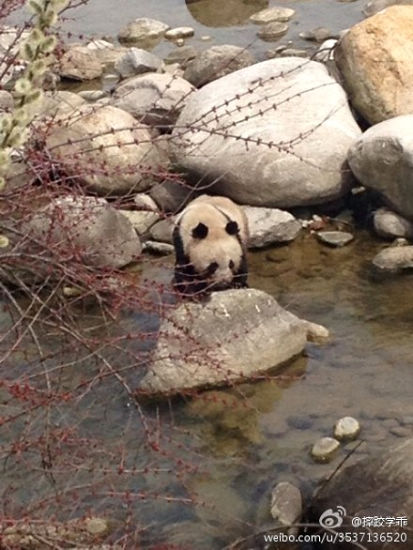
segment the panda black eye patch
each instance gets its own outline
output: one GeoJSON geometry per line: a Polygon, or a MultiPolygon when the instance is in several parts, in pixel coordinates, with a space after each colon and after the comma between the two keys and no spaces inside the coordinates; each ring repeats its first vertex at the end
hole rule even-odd
{"type": "Polygon", "coordinates": [[[198,239],[205,239],[208,234],[208,227],[204,224],[201,221],[194,229],[193,227],[192,234],[193,238],[198,239]]]}
{"type": "Polygon", "coordinates": [[[226,232],[230,235],[235,235],[239,233],[239,228],[237,222],[233,221],[231,221],[226,224],[226,232]]]}

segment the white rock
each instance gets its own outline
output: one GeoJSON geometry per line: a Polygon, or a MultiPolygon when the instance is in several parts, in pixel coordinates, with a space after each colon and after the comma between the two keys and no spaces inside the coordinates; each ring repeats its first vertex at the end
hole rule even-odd
{"type": "Polygon", "coordinates": [[[360,432],[361,427],[359,423],[354,417],[347,416],[338,420],[335,425],[334,430],[334,437],[340,441],[345,440],[352,440],[357,438],[360,432]]]}
{"type": "Polygon", "coordinates": [[[240,289],[212,293],[209,300],[204,303],[195,302],[185,303],[170,311],[161,323],[157,345],[147,372],[139,385],[139,389],[146,393],[176,393],[187,390],[231,383],[238,380],[254,379],[254,375],[283,364],[303,350],[306,340],[306,326],[296,317],[282,308],[272,297],[261,291],[250,289],[240,289]]]}
{"type": "Polygon", "coordinates": [[[290,213],[282,210],[269,208],[244,206],[243,208],[248,220],[249,231],[248,248],[257,248],[264,247],[273,243],[288,242],[292,241],[298,234],[301,229],[301,223],[290,213]]]}
{"type": "Polygon", "coordinates": [[[340,445],[339,440],[329,437],[323,437],[318,440],[313,446],[311,452],[313,459],[317,462],[327,462],[331,461],[340,445]]]}
{"type": "Polygon", "coordinates": [[[139,193],[135,195],[134,200],[135,205],[141,210],[145,210],[154,212],[158,212],[159,210],[157,205],[150,195],[143,193],[139,193]]]}
{"type": "Polygon", "coordinates": [[[402,272],[404,270],[411,270],[413,267],[413,246],[398,246],[396,247],[390,247],[383,250],[375,256],[372,262],[375,269],[382,273],[395,274],[402,272]]]}
{"type": "Polygon", "coordinates": [[[102,77],[103,69],[102,64],[97,57],[95,51],[90,49],[85,46],[76,45],[70,47],[68,51],[63,54],[59,61],[59,74],[65,78],[77,80],[90,80],[102,77]]]}
{"type": "Polygon", "coordinates": [[[360,136],[360,131],[349,109],[343,88],[328,74],[323,64],[298,58],[279,58],[258,63],[223,77],[208,84],[190,97],[178,120],[173,135],[173,149],[179,165],[194,176],[216,182],[210,192],[228,196],[237,203],[273,207],[288,207],[320,203],[335,199],[347,192],[350,186],[350,178],[342,168],[346,160],[349,146],[360,136]]]}

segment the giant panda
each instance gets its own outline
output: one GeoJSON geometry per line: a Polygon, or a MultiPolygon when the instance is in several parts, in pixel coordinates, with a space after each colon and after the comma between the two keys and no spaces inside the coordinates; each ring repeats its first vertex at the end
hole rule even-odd
{"type": "Polygon", "coordinates": [[[224,197],[201,195],[189,203],[183,211],[176,217],[173,233],[173,241],[176,255],[174,285],[175,289],[180,293],[191,297],[204,295],[213,290],[221,290],[229,288],[239,288],[247,286],[247,271],[246,252],[248,237],[248,225],[246,216],[242,209],[229,199],[224,197]]]}

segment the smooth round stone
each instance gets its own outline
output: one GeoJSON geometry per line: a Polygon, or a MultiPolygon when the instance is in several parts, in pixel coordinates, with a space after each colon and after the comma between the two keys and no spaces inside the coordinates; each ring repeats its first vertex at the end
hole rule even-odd
{"type": "Polygon", "coordinates": [[[340,419],[336,422],[334,429],[334,434],[335,438],[341,441],[347,440],[348,441],[356,439],[360,432],[361,427],[358,421],[352,417],[348,416],[340,419]]]}
{"type": "Polygon", "coordinates": [[[274,41],[281,37],[287,32],[289,27],[287,23],[277,22],[272,22],[264,25],[257,33],[258,37],[265,41],[274,41]]]}
{"type": "Polygon", "coordinates": [[[316,234],[319,241],[328,245],[335,247],[342,247],[350,243],[354,239],[354,235],[350,233],[341,231],[320,231],[316,233],[316,234]]]}
{"type": "Polygon", "coordinates": [[[325,463],[331,461],[340,445],[339,441],[337,439],[330,437],[323,437],[316,442],[313,446],[311,452],[313,459],[317,462],[325,463]]]}
{"type": "Polygon", "coordinates": [[[258,24],[264,24],[269,23],[275,21],[281,22],[285,22],[289,20],[295,14],[295,10],[290,8],[280,7],[274,7],[272,8],[264,9],[250,16],[250,22],[258,24]]]}
{"type": "Polygon", "coordinates": [[[176,40],[180,38],[186,38],[191,37],[193,36],[195,31],[192,27],[177,27],[167,30],[165,33],[165,37],[169,40],[176,40]]]}

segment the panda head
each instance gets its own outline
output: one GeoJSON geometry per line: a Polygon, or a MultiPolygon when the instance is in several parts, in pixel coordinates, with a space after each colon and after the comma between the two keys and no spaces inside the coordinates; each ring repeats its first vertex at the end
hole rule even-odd
{"type": "Polygon", "coordinates": [[[208,289],[215,290],[229,288],[233,284],[237,274],[240,270],[244,255],[244,250],[240,233],[239,223],[214,205],[203,202],[196,202],[187,207],[177,221],[175,245],[177,253],[177,261],[181,264],[186,263],[193,272],[193,277],[205,284],[208,289]],[[181,251],[182,257],[178,258],[181,251]]]}

